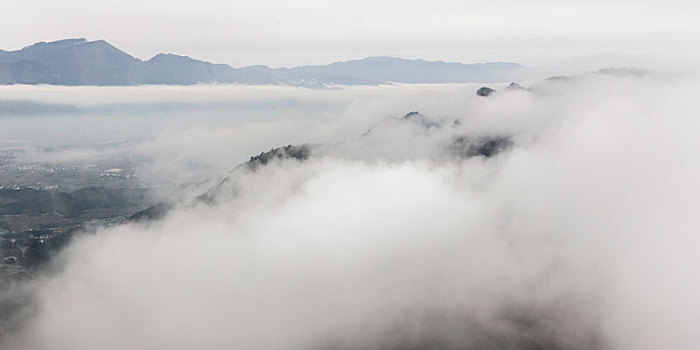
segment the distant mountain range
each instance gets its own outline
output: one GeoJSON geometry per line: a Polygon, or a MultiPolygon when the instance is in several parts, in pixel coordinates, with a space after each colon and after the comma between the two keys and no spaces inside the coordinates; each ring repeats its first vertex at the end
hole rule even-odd
{"type": "Polygon", "coordinates": [[[16,51],[0,51],[0,84],[104,85],[131,85],[154,84],[184,85],[206,83],[271,84],[302,86],[343,85],[374,85],[384,83],[454,83],[477,82],[487,83],[508,82],[521,67],[518,63],[498,62],[467,64],[436,61],[412,60],[390,57],[373,57],[323,65],[303,66],[291,68],[272,68],[265,66],[254,66],[235,68],[225,64],[215,64],[183,56],[171,54],[158,54],[146,62],[134,57],[103,40],[91,41],[82,38],[37,43],[16,51]]]}

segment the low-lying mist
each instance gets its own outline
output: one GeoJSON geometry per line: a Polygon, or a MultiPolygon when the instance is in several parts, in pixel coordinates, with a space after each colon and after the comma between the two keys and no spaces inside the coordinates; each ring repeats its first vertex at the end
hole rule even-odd
{"type": "Polygon", "coordinates": [[[700,343],[700,281],[695,270],[700,264],[698,229],[700,100],[698,82],[675,77],[614,71],[544,81],[527,90],[498,88],[488,97],[475,96],[476,85],[358,87],[323,90],[270,87],[217,87],[106,89],[123,97],[94,104],[59,88],[37,103],[63,103],[84,111],[26,115],[8,113],[0,119],[58,135],[84,124],[83,134],[109,135],[110,126],[98,126],[107,119],[133,143],[84,153],[27,153],[53,161],[104,155],[100,152],[129,152],[149,159],[138,172],[144,184],[164,184],[172,192],[178,183],[210,180],[201,191],[210,191],[210,200],[203,201],[184,194],[162,220],[127,223],[78,236],[35,280],[7,291],[31,300],[33,306],[16,313],[17,329],[4,339],[4,349],[632,349],[693,348],[700,343]],[[137,89],[162,89],[159,102],[182,101],[196,105],[190,109],[142,113],[108,111],[104,104],[134,104],[137,89]],[[309,148],[303,157],[275,157],[254,167],[235,167],[260,152],[290,144],[309,148]]]}
{"type": "Polygon", "coordinates": [[[440,85],[404,85],[326,89],[312,89],[272,86],[202,85],[192,86],[90,87],[33,86],[0,86],[0,149],[21,149],[16,158],[30,162],[73,163],[88,163],[111,156],[128,157],[144,160],[137,173],[146,186],[162,188],[165,193],[185,182],[195,182],[222,175],[252,155],[287,144],[334,142],[357,138],[376,122],[389,116],[399,117],[412,110],[418,110],[435,118],[455,118],[464,113],[479,85],[467,84],[444,84],[440,85]]]}

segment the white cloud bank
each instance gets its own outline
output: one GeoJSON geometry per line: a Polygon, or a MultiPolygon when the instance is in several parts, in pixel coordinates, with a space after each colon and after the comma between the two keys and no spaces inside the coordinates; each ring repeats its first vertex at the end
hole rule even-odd
{"type": "MultiPolygon", "coordinates": [[[[345,143],[322,147],[307,162],[288,160],[252,171],[236,171],[236,196],[226,196],[215,205],[183,206],[156,223],[123,225],[77,239],[59,258],[59,272],[39,278],[34,287],[38,304],[36,313],[7,347],[18,349],[222,349],[264,349],[483,348],[630,349],[695,348],[700,342],[700,281],[695,270],[700,266],[697,208],[699,194],[699,84],[677,78],[597,75],[542,84],[535,94],[518,91],[460,102],[462,111],[438,117],[461,119],[461,125],[425,130],[414,126],[381,124],[369,138],[344,138],[345,143]],[[454,135],[510,135],[516,144],[498,157],[459,159],[447,156],[445,146],[454,135]]],[[[337,135],[356,119],[342,118],[304,124],[306,135],[337,135]]],[[[191,147],[212,145],[196,131],[187,131],[191,147]]],[[[366,115],[382,108],[367,103],[355,107],[366,115]]],[[[286,129],[284,122],[259,125],[262,130],[286,129]]],[[[423,98],[434,101],[444,95],[426,94],[423,98]]],[[[288,139],[272,131],[283,145],[288,139]]]]}

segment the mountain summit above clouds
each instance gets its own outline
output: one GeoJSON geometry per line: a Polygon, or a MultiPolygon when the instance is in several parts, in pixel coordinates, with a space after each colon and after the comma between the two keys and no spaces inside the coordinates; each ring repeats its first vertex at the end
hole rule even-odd
{"type": "Polygon", "coordinates": [[[512,80],[513,74],[522,67],[518,63],[497,62],[470,64],[436,61],[413,60],[391,57],[375,57],[334,63],[326,65],[303,66],[291,68],[272,68],[265,66],[234,68],[226,64],[215,64],[179,55],[161,53],[146,61],[134,57],[103,40],[89,41],[83,38],[45,42],[40,42],[15,51],[0,51],[0,84],[45,84],[78,86],[83,85],[131,85],[154,84],[185,85],[206,83],[271,84],[303,86],[342,85],[372,85],[386,83],[432,83],[507,82],[512,80]]]}

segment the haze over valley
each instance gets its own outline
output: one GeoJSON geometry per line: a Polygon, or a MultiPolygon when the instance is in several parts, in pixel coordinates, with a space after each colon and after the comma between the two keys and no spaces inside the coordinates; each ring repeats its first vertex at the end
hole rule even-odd
{"type": "Polygon", "coordinates": [[[700,162],[700,82],[697,67],[700,5],[688,0],[579,2],[550,0],[473,2],[442,0],[436,2],[267,0],[257,2],[128,0],[54,2],[29,0],[4,4],[0,19],[7,29],[0,34],[0,350],[220,349],[307,350],[422,349],[585,350],[694,349],[700,344],[700,257],[697,253],[700,162]]]}

